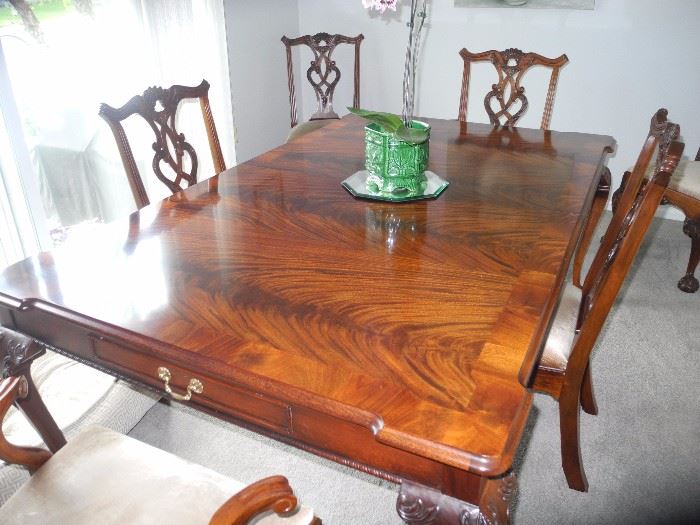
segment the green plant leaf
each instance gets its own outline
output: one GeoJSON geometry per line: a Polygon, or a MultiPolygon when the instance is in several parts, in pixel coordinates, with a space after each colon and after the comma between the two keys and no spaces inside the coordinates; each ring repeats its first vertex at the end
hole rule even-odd
{"type": "Polygon", "coordinates": [[[416,145],[421,144],[427,141],[429,137],[429,131],[424,129],[411,128],[407,128],[403,125],[393,133],[396,138],[408,143],[416,145]]]}
{"type": "Polygon", "coordinates": [[[366,119],[382,128],[385,132],[390,133],[397,139],[407,143],[416,145],[421,144],[427,141],[429,137],[429,130],[414,128],[405,128],[403,121],[398,115],[382,112],[370,111],[358,108],[346,107],[350,112],[366,119]]]}
{"type": "Polygon", "coordinates": [[[382,112],[371,111],[355,108],[348,107],[347,109],[351,112],[370,121],[371,122],[376,124],[389,133],[395,134],[397,130],[403,127],[403,123],[400,117],[394,114],[382,112]]]}

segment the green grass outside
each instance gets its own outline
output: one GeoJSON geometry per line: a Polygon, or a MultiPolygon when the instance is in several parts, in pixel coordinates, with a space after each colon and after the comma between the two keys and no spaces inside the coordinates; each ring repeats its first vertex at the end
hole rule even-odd
{"type": "MultiPolygon", "coordinates": [[[[42,22],[74,11],[73,0],[45,0],[30,5],[40,23],[42,22]]],[[[16,24],[22,24],[20,17],[12,6],[0,7],[0,26],[6,26],[16,24]]]]}

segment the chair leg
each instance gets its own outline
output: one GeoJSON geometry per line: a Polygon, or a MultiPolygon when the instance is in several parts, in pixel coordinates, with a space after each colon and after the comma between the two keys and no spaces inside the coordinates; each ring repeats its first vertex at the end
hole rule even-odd
{"type": "Polygon", "coordinates": [[[579,401],[578,396],[566,396],[559,401],[562,466],[570,489],[587,492],[588,488],[588,484],[583,467],[581,456],[579,432],[579,401]]]}
{"type": "Polygon", "coordinates": [[[594,415],[598,415],[598,408],[593,389],[590,362],[589,363],[584,374],[581,389],[581,405],[584,411],[589,414],[594,415]]]}
{"type": "Polygon", "coordinates": [[[691,238],[691,252],[686,274],[678,283],[679,290],[689,293],[694,293],[700,288],[700,284],[694,274],[700,260],[700,218],[691,219],[686,217],[683,228],[684,233],[691,238]]]}
{"type": "Polygon", "coordinates": [[[581,289],[581,275],[583,263],[593,234],[607,203],[608,198],[611,186],[611,174],[607,166],[601,175],[589,216],[586,227],[576,252],[573,267],[573,284],[581,289]]]}

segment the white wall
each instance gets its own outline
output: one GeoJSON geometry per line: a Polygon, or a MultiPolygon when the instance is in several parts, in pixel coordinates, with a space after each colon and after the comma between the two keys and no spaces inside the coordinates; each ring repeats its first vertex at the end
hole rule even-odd
{"type": "MultiPolygon", "coordinates": [[[[457,52],[463,47],[476,51],[514,47],[553,57],[565,52],[571,61],[561,73],[551,127],[556,130],[610,134],[618,141],[618,150],[609,162],[616,188],[624,170],[636,157],[648,130],[649,118],[658,107],[667,107],[672,120],[680,124],[687,147],[686,154],[694,156],[700,144],[700,107],[696,99],[700,82],[700,29],[700,2],[695,0],[597,0],[594,11],[517,9],[455,8],[453,0],[429,0],[429,16],[420,69],[417,114],[430,117],[457,118],[462,64],[457,52]]],[[[366,38],[362,45],[362,107],[400,113],[402,73],[406,35],[407,0],[401,1],[398,16],[379,16],[366,12],[359,0],[298,0],[300,34],[324,31],[354,35],[361,32],[366,38]]],[[[480,103],[491,81],[474,70],[472,103],[469,115],[470,120],[486,122],[487,118],[480,103]]],[[[542,107],[533,91],[529,115],[521,121],[524,126],[538,127],[542,107]]],[[[526,78],[539,88],[538,76],[534,72],[526,78]]],[[[309,108],[310,100],[305,97],[305,107],[309,108]]]]}
{"type": "MultiPolygon", "coordinates": [[[[618,141],[618,149],[608,162],[617,188],[622,173],[635,160],[647,131],[650,117],[658,107],[668,107],[671,119],[680,124],[689,156],[694,156],[700,144],[700,107],[695,100],[700,84],[700,39],[696,21],[700,20],[700,0],[597,0],[594,11],[521,9],[455,8],[453,0],[429,0],[429,14],[421,56],[416,114],[429,117],[457,118],[462,65],[458,52],[463,46],[473,51],[514,47],[553,57],[565,52],[570,60],[560,77],[551,126],[555,130],[610,134],[618,141]]],[[[237,156],[240,163],[284,142],[289,129],[289,109],[284,48],[280,41],[281,35],[295,36],[323,31],[351,35],[363,33],[361,106],[400,113],[408,0],[401,0],[398,13],[381,15],[364,10],[360,0],[225,0],[237,156]]],[[[529,127],[538,127],[546,78],[543,71],[532,71],[525,80],[532,108],[520,123],[529,127]]],[[[469,120],[487,122],[481,101],[492,80],[489,65],[480,70],[474,67],[469,120]]],[[[351,53],[339,50],[335,57],[344,74],[336,94],[336,110],[342,115],[351,100],[351,53]]],[[[308,116],[316,104],[313,95],[308,89],[300,94],[300,117],[308,116]]],[[[297,65],[296,80],[303,77],[302,67],[297,65]]]]}
{"type": "Polygon", "coordinates": [[[243,162],[284,142],[290,129],[285,50],[280,38],[284,35],[296,37],[299,33],[299,12],[297,0],[224,0],[226,27],[230,69],[234,124],[236,137],[236,162],[243,162]]]}

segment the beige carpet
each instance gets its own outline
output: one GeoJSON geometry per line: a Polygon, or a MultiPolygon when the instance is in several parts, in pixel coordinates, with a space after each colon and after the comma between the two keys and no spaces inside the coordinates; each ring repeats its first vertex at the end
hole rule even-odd
{"type": "MultiPolygon", "coordinates": [[[[583,457],[591,489],[587,494],[569,490],[560,467],[557,405],[551,399],[537,396],[515,467],[520,488],[512,504],[514,524],[657,524],[700,523],[700,293],[691,295],[680,292],[675,283],[684,272],[690,245],[678,222],[656,220],[606,326],[593,357],[593,374],[600,412],[597,417],[581,414],[583,457]]],[[[400,523],[394,508],[398,487],[274,442],[178,405],[156,405],[129,435],[247,482],[269,474],[287,475],[301,500],[312,506],[326,525],[391,525],[400,523]]]]}

